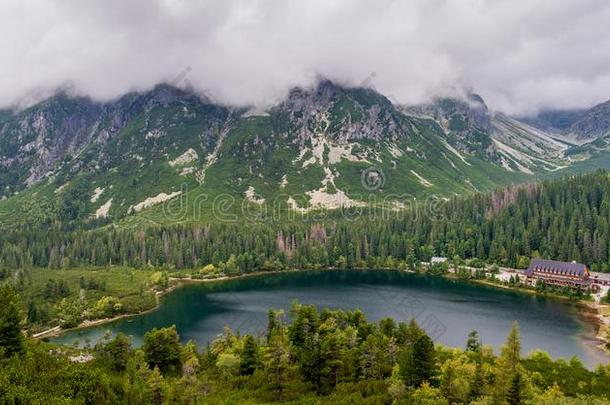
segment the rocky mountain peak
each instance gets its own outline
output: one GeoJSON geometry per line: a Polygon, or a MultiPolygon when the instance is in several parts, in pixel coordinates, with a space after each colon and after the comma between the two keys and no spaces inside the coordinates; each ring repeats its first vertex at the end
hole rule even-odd
{"type": "Polygon", "coordinates": [[[447,135],[447,140],[452,146],[465,153],[473,153],[482,156],[491,156],[495,152],[489,135],[491,128],[491,115],[482,97],[474,93],[466,93],[465,97],[445,97],[434,99],[431,103],[407,107],[407,113],[417,116],[431,118],[439,124],[447,135]]]}
{"type": "Polygon", "coordinates": [[[13,198],[17,192],[44,189],[47,194],[68,204],[63,216],[70,219],[86,216],[128,215],[130,207],[180,194],[179,186],[185,182],[194,188],[202,185],[243,195],[257,203],[271,197],[278,187],[292,197],[307,195],[296,206],[339,206],[346,201],[359,201],[355,193],[362,191],[362,172],[372,167],[381,170],[388,179],[383,192],[443,193],[471,191],[476,188],[496,186],[511,176],[519,177],[557,169],[568,164],[563,158],[566,145],[510,117],[491,113],[482,97],[469,92],[460,98],[439,98],[428,104],[412,107],[397,107],[373,88],[351,88],[322,79],[314,88],[293,88],[284,101],[265,111],[240,110],[214,104],[193,90],[162,84],[143,92],[133,92],[106,103],[60,94],[21,112],[0,111],[0,197],[13,198]],[[94,194],[104,197],[91,199],[94,194]]]}
{"type": "Polygon", "coordinates": [[[574,136],[579,143],[595,141],[597,139],[610,135],[610,100],[597,105],[590,109],[581,117],[567,129],[562,133],[567,136],[574,136]]]}
{"type": "Polygon", "coordinates": [[[291,123],[291,128],[297,128],[300,134],[299,139],[304,142],[316,135],[323,134],[334,140],[342,142],[355,139],[374,139],[378,140],[386,137],[390,139],[406,135],[411,131],[406,119],[392,104],[388,99],[373,89],[365,88],[349,88],[338,85],[329,80],[321,80],[315,88],[311,89],[295,88],[291,90],[287,99],[273,110],[285,116],[287,121],[291,123]]]}

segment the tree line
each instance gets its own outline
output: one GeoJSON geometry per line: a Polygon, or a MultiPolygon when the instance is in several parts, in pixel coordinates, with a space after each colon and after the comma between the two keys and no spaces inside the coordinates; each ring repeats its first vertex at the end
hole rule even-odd
{"type": "MultiPolygon", "coordinates": [[[[424,207],[415,207],[401,214],[384,219],[364,217],[352,220],[331,216],[319,221],[309,218],[291,221],[264,220],[259,222],[194,224],[151,226],[136,229],[109,227],[96,230],[63,228],[60,223],[35,229],[30,227],[7,229],[0,236],[0,269],[39,267],[60,268],[118,265],[138,268],[163,267],[170,269],[198,268],[210,264],[232,274],[289,268],[337,267],[341,268],[411,266],[418,261],[427,261],[432,256],[475,258],[510,267],[526,267],[531,257],[540,257],[558,260],[583,262],[596,271],[608,272],[610,260],[610,179],[606,171],[521,186],[515,186],[489,193],[451,199],[432,214],[424,207]]],[[[0,274],[6,276],[11,272],[3,270],[0,274]]]]}

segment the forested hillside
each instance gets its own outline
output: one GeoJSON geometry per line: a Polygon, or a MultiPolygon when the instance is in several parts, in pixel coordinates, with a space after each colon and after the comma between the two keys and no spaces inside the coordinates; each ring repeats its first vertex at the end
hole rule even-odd
{"type": "Polygon", "coordinates": [[[66,229],[57,224],[44,229],[17,228],[4,231],[0,236],[0,266],[5,269],[2,274],[9,274],[11,269],[23,269],[39,267],[60,268],[118,265],[138,268],[159,267],[170,269],[198,268],[209,264],[226,274],[238,274],[262,270],[335,267],[339,268],[408,266],[436,255],[466,258],[478,258],[501,265],[525,267],[530,256],[584,262],[594,270],[608,271],[610,246],[610,178],[607,172],[599,171],[593,174],[513,187],[489,193],[454,199],[434,205],[416,205],[405,211],[372,211],[353,208],[317,215],[298,216],[292,220],[267,218],[256,221],[239,220],[223,222],[141,227],[136,229],[109,227],[98,230],[66,229]]]}

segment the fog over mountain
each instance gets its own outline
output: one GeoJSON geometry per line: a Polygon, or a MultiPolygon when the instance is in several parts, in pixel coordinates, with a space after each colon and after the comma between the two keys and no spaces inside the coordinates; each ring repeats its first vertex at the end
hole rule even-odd
{"type": "Polygon", "coordinates": [[[161,82],[172,82],[203,91],[219,103],[269,105],[285,97],[292,86],[312,86],[321,76],[348,85],[373,86],[399,103],[412,104],[428,101],[433,96],[450,94],[462,89],[471,89],[482,95],[492,109],[522,116],[543,109],[586,108],[610,98],[610,38],[606,22],[610,20],[610,3],[603,0],[510,1],[454,0],[387,1],[252,1],[110,0],[106,2],[5,0],[0,3],[0,107],[29,104],[60,89],[106,101],[132,90],[146,90],[161,82]]]}

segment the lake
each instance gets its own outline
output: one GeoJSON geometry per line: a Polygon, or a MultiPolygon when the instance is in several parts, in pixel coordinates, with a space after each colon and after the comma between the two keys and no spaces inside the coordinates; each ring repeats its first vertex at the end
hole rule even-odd
{"type": "Polygon", "coordinates": [[[377,320],[387,317],[405,321],[415,318],[434,340],[449,346],[463,347],[470,329],[477,329],[484,342],[498,348],[504,341],[513,321],[519,321],[524,355],[536,348],[541,348],[555,358],[577,356],[589,367],[609,360],[599,351],[594,349],[588,338],[593,334],[592,325],[582,321],[575,306],[565,302],[527,294],[436,277],[427,277],[396,271],[332,271],[328,270],[262,275],[227,281],[188,284],[162,298],[160,307],[152,312],[77,331],[72,331],[52,339],[56,343],[72,344],[98,341],[108,330],[112,333],[122,332],[132,337],[135,345],[140,345],[145,332],[156,327],[164,327],[175,324],[183,341],[195,340],[201,347],[221,334],[225,325],[242,333],[263,334],[266,327],[267,313],[270,308],[288,310],[293,300],[306,304],[315,304],[320,308],[361,309],[369,320],[377,320]]]}

